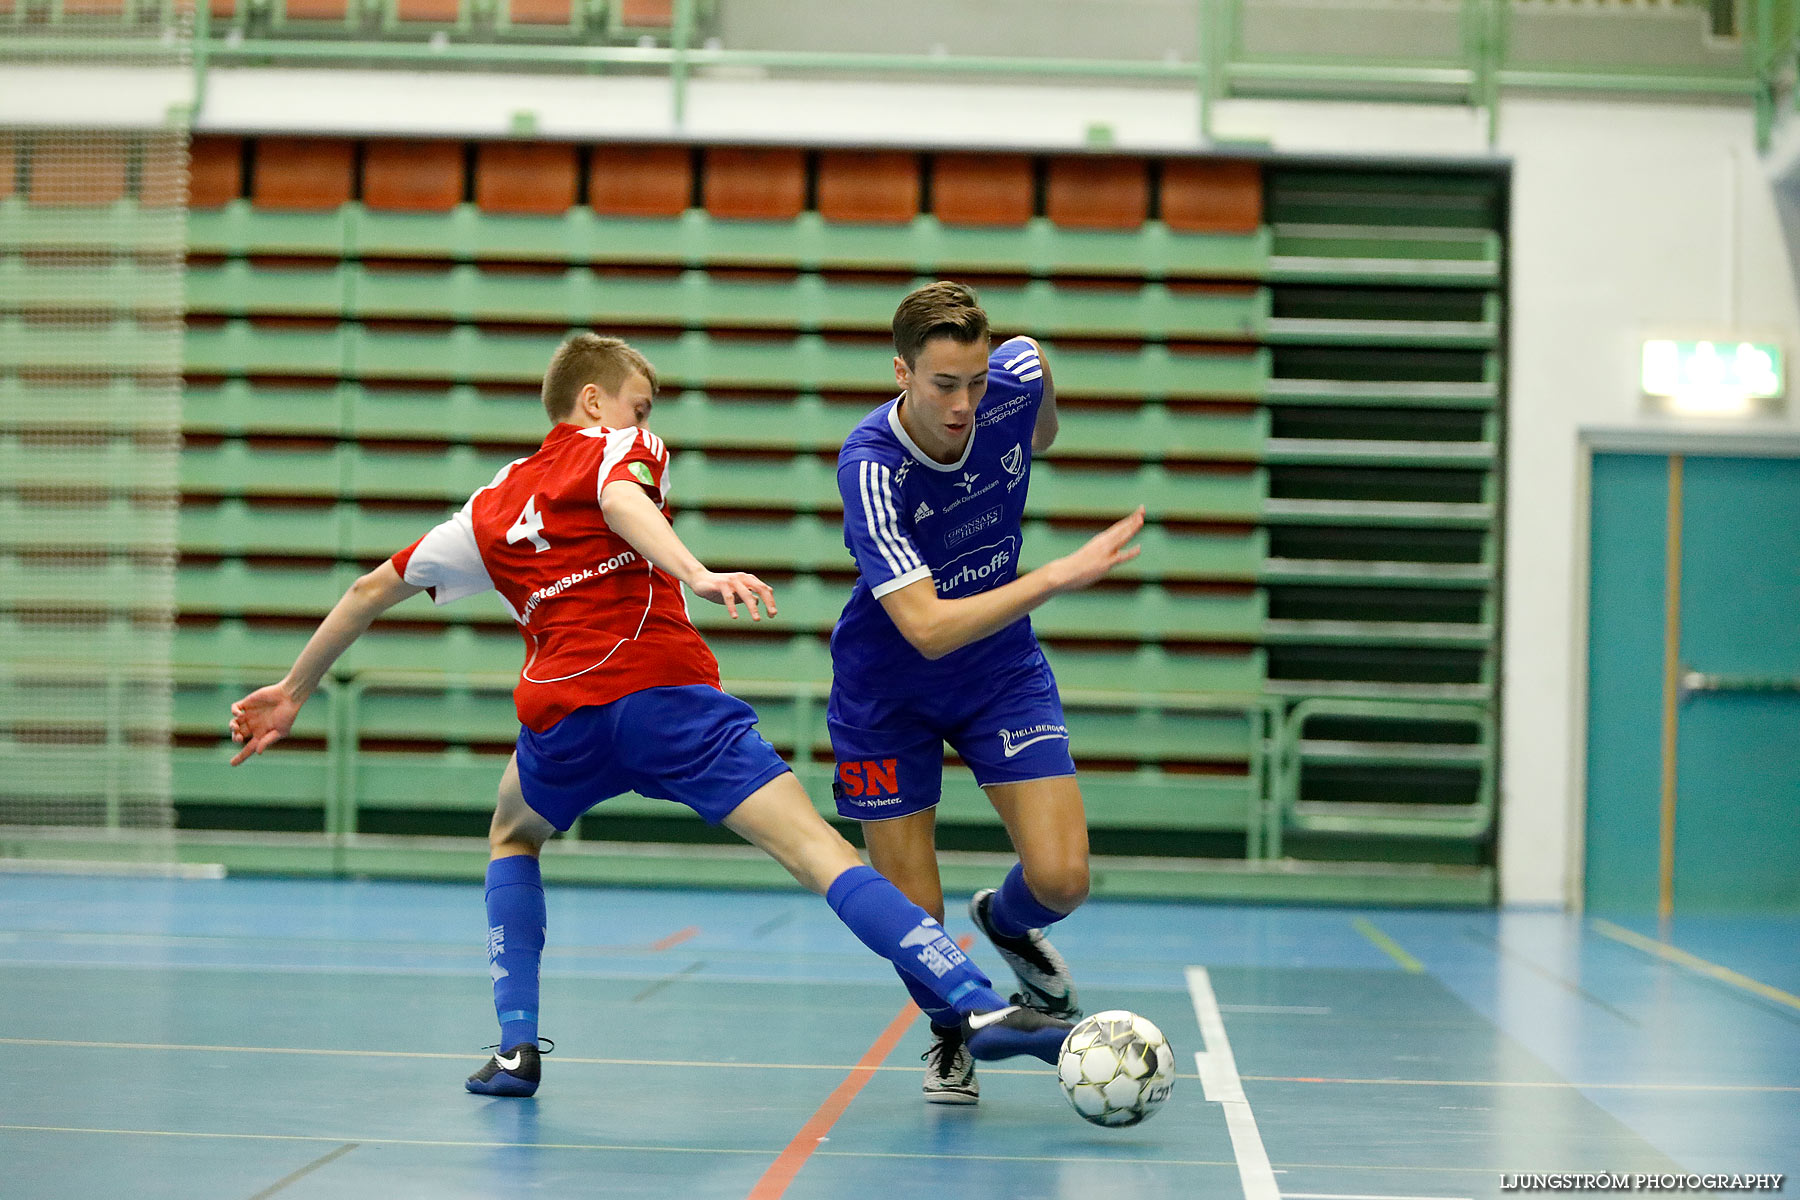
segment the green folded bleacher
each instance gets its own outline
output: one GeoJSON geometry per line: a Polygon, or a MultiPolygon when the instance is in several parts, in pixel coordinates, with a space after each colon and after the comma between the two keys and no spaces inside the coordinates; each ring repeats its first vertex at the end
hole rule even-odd
{"type": "MultiPolygon", "coordinates": [[[[1097,852],[1243,859],[1358,858],[1477,868],[1442,889],[1464,899],[1490,879],[1501,415],[1502,239],[1499,188],[1491,176],[1300,168],[1216,160],[515,143],[474,147],[215,137],[195,143],[176,655],[194,673],[178,704],[177,792],[197,823],[326,831],[478,832],[515,727],[508,694],[523,642],[492,596],[437,610],[421,597],[398,608],[345,657],[286,774],[229,772],[214,707],[234,687],[276,677],[348,582],[440,520],[506,463],[533,451],[547,426],[534,392],[549,352],[569,329],[621,332],[655,361],[663,383],[651,425],[672,445],[676,528],[704,560],[763,572],[779,589],[782,619],[759,627],[692,605],[723,666],[823,809],[829,809],[826,638],[854,574],[842,542],[833,455],[849,428],[893,389],[887,321],[905,289],[940,276],[975,281],[1002,336],[1027,332],[1044,342],[1061,402],[1062,436],[1033,472],[1024,565],[1062,554],[1138,503],[1148,510],[1143,556],[1099,588],[1053,601],[1033,617],[1063,686],[1097,852]]],[[[958,845],[998,847],[1004,834],[964,769],[951,763],[940,819],[958,845]]],[[[669,837],[666,807],[626,798],[584,819],[578,837],[669,837]]]]}

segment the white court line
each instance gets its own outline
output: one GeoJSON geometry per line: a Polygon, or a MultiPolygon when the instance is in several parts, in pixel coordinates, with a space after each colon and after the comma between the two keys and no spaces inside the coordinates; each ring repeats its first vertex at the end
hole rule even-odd
{"type": "Polygon", "coordinates": [[[1190,965],[1184,974],[1207,1050],[1194,1054],[1206,1099],[1222,1105],[1246,1200],[1281,1200],[1276,1181],[1252,1112],[1243,1091],[1240,1078],[1206,968],[1190,965]]]}
{"type": "Polygon", "coordinates": [[[1403,1195],[1357,1194],[1315,1193],[1301,1193],[1289,1192],[1283,1194],[1283,1200],[1472,1200],[1467,1197],[1438,1197],[1403,1195]]]}
{"type": "Polygon", "coordinates": [[[123,860],[73,860],[0,858],[0,874],[18,874],[166,878],[188,880],[219,880],[227,877],[225,866],[217,863],[145,862],[123,860]]]}

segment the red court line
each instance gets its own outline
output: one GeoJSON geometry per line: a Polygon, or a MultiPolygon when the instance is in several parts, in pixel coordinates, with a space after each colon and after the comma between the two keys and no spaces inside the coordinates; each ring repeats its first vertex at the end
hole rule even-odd
{"type": "MultiPolygon", "coordinates": [[[[909,1000],[840,1083],[802,1127],[749,1193],[746,1200],[779,1200],[800,1170],[850,1104],[870,1079],[920,1013],[916,1005],[909,1000]]],[[[972,937],[966,935],[958,941],[966,952],[972,944],[972,937]]]]}
{"type": "Polygon", "coordinates": [[[663,951],[671,948],[695,937],[701,930],[696,926],[689,926],[668,935],[651,943],[649,948],[655,951],[663,951]]]}

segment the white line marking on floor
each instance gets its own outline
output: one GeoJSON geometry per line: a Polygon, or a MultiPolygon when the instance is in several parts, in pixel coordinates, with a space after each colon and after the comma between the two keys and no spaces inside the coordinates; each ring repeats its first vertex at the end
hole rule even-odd
{"type": "Polygon", "coordinates": [[[1440,1197],[1401,1195],[1319,1193],[1302,1193],[1284,1192],[1281,1200],[1472,1200],[1467,1197],[1440,1197]]]}
{"type": "Polygon", "coordinates": [[[1205,967],[1189,966],[1184,974],[1207,1050],[1196,1053],[1195,1058],[1206,1100],[1222,1104],[1246,1200],[1281,1200],[1277,1184],[1253,1114],[1245,1096],[1219,1008],[1205,967]]]}

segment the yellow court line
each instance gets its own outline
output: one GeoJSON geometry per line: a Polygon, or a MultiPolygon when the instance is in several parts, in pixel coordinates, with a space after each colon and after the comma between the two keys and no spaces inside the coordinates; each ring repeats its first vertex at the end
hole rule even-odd
{"type": "Polygon", "coordinates": [[[1673,946],[1644,936],[1600,918],[1590,918],[1590,923],[1596,931],[1617,941],[1681,966],[1704,976],[1726,983],[1800,1012],[1800,997],[1764,983],[1726,967],[1716,964],[1673,946]]]}
{"type": "Polygon", "coordinates": [[[359,1148],[359,1143],[347,1142],[336,1149],[306,1164],[250,1197],[249,1200],[265,1200],[286,1188],[291,1184],[359,1148]]]}
{"type": "Polygon", "coordinates": [[[1353,923],[1353,927],[1366,938],[1396,961],[1406,971],[1412,973],[1424,973],[1423,965],[1372,923],[1363,918],[1357,918],[1353,923]]]}

